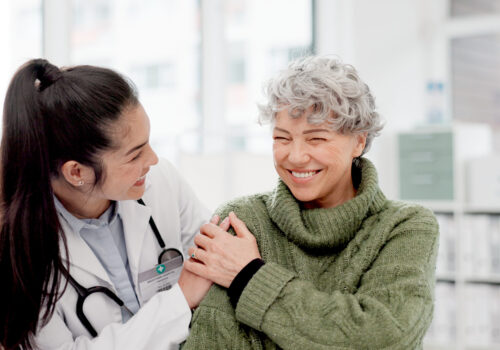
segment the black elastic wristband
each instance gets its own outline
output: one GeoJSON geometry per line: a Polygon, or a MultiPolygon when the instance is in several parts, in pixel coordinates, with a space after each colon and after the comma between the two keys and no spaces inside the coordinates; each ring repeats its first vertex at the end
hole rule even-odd
{"type": "Polygon", "coordinates": [[[254,275],[265,263],[262,259],[256,258],[247,264],[236,276],[233,280],[227,291],[231,304],[235,308],[244,289],[250,280],[254,275]]]}

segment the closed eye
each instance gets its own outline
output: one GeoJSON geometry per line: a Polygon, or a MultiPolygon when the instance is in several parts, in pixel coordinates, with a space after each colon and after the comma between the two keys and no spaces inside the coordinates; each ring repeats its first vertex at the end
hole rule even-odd
{"type": "Polygon", "coordinates": [[[314,141],[326,141],[326,138],[312,138],[309,140],[314,141]]]}
{"type": "Polygon", "coordinates": [[[140,158],[143,152],[142,151],[140,152],[135,156],[130,160],[133,161],[134,161],[140,158]]]}

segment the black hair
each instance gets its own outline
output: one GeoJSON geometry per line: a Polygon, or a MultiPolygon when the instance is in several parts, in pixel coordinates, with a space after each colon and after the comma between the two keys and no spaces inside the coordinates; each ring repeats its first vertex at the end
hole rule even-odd
{"type": "Polygon", "coordinates": [[[1,204],[0,217],[0,297],[0,344],[7,350],[20,348],[31,349],[35,346],[33,339],[38,328],[50,319],[61,291],[60,286],[61,270],[64,266],[60,249],[67,248],[54,203],[51,180],[60,176],[60,168],[66,161],[73,160],[94,169],[97,184],[102,179],[103,170],[99,155],[103,151],[114,147],[109,130],[125,109],[139,104],[137,94],[131,82],[112,70],[93,66],[77,66],[61,70],[44,59],[34,59],[21,66],[12,79],[8,88],[3,108],[3,134],[1,142],[0,179],[1,204]]]}

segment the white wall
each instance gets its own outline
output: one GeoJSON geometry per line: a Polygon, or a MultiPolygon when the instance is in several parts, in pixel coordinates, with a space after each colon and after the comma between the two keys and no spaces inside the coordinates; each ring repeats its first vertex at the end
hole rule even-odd
{"type": "MultiPolygon", "coordinates": [[[[7,1],[0,1],[0,47],[6,48],[10,46],[9,28],[10,24],[9,18],[10,8],[10,3],[7,1]]],[[[0,55],[0,102],[3,109],[3,102],[10,78],[11,74],[9,56],[4,54],[0,55]]]]}
{"type": "Polygon", "coordinates": [[[186,180],[192,185],[195,192],[205,205],[213,211],[223,203],[240,196],[247,195],[269,191],[273,189],[277,182],[278,177],[275,171],[271,155],[256,155],[238,152],[229,152],[225,154],[214,154],[210,155],[204,154],[193,155],[185,154],[180,155],[178,166],[182,169],[182,173],[186,180]]]}

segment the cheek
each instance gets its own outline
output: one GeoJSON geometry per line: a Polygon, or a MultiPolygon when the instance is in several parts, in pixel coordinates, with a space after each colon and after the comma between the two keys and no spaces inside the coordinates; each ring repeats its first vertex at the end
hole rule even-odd
{"type": "Polygon", "coordinates": [[[336,162],[342,161],[346,159],[351,158],[353,151],[354,151],[352,147],[354,145],[344,142],[346,143],[336,144],[331,144],[324,150],[326,154],[329,154],[329,157],[336,162]]]}
{"type": "Polygon", "coordinates": [[[115,174],[116,175],[114,181],[117,185],[120,185],[125,186],[129,185],[139,178],[141,174],[140,173],[141,171],[139,167],[134,166],[130,165],[131,166],[125,166],[121,168],[119,173],[115,174]]]}
{"type": "Polygon", "coordinates": [[[135,183],[137,180],[142,174],[142,168],[136,167],[132,168],[134,169],[130,169],[130,170],[126,175],[127,179],[129,183],[135,183]]]}
{"type": "Polygon", "coordinates": [[[278,164],[283,161],[286,157],[287,151],[286,152],[286,147],[283,145],[278,144],[274,144],[273,147],[273,155],[274,163],[277,164],[278,164]]]}
{"type": "Polygon", "coordinates": [[[324,165],[333,164],[337,163],[338,155],[338,150],[336,147],[329,145],[323,145],[325,146],[321,146],[315,147],[314,151],[311,154],[315,161],[319,162],[324,165]]]}

